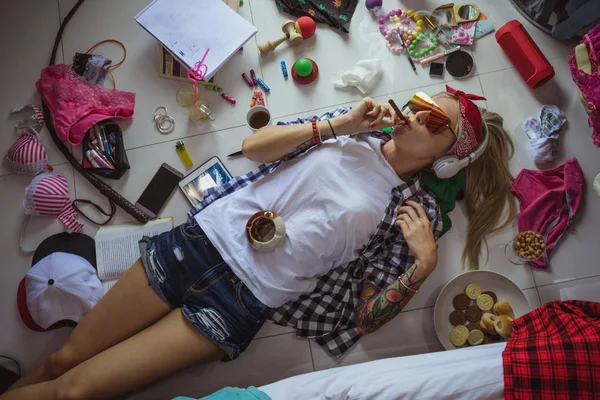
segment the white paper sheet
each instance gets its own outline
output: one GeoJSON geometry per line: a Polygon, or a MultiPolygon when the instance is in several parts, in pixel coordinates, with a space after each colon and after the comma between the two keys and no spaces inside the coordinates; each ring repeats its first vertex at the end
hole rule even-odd
{"type": "Polygon", "coordinates": [[[203,80],[207,81],[252,37],[257,33],[257,29],[220,0],[155,0],[137,15],[135,19],[139,24],[158,40],[176,57],[188,68],[195,66],[202,58],[209,47],[210,49],[204,62],[207,67],[207,74],[203,80]]]}

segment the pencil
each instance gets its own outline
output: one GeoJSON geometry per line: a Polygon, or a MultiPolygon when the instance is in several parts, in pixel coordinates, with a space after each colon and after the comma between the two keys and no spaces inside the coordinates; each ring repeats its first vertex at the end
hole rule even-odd
{"type": "Polygon", "coordinates": [[[240,151],[235,152],[228,155],[227,157],[234,157],[243,155],[243,153],[240,149],[240,151]]]}
{"type": "Polygon", "coordinates": [[[409,53],[407,52],[409,51],[405,44],[405,43],[401,35],[397,32],[396,32],[401,43],[403,48],[405,49],[407,55],[413,71],[417,72],[416,67],[409,53]]]}
{"type": "Polygon", "coordinates": [[[401,111],[397,106],[395,102],[391,99],[388,100],[388,101],[391,106],[400,118],[405,122],[407,126],[409,126],[409,122],[407,118],[405,117],[401,111]]]}

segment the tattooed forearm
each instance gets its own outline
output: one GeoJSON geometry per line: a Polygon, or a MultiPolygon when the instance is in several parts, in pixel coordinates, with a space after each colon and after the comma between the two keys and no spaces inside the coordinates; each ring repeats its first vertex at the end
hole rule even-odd
{"type": "Polygon", "coordinates": [[[378,293],[376,287],[371,284],[366,284],[361,294],[361,300],[357,312],[356,321],[361,334],[373,332],[392,319],[402,310],[421,286],[425,278],[420,276],[418,272],[418,265],[414,264],[411,268],[402,275],[391,284],[378,293]]]}

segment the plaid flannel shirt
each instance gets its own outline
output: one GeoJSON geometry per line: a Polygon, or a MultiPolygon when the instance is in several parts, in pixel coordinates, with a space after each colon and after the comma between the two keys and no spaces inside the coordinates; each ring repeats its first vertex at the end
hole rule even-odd
{"type": "MultiPolygon", "coordinates": [[[[393,225],[399,209],[405,200],[412,199],[423,205],[429,218],[437,240],[442,230],[442,222],[437,199],[423,187],[418,177],[401,184],[392,190],[389,202],[379,226],[364,248],[360,249],[358,258],[350,263],[335,268],[320,278],[314,291],[287,303],[274,311],[271,321],[277,324],[295,328],[298,336],[313,339],[333,355],[340,356],[360,339],[360,334],[355,322],[355,308],[358,304],[363,283],[369,281],[381,290],[390,284],[413,264],[415,260],[408,247],[401,230],[393,225]]],[[[309,151],[311,147],[291,153],[277,162],[261,165],[255,170],[233,179],[224,185],[206,190],[202,202],[188,213],[192,217],[213,202],[230,194],[268,175],[283,163],[309,151]]],[[[310,122],[314,118],[326,120],[348,112],[350,108],[343,107],[319,116],[311,116],[278,125],[290,125],[310,122]]],[[[391,137],[380,132],[369,133],[387,142],[391,137]]]]}
{"type": "Polygon", "coordinates": [[[600,398],[600,303],[580,301],[557,301],[546,304],[512,322],[513,332],[503,353],[504,385],[505,390],[504,395],[506,400],[549,399],[567,399],[588,400],[600,398]]]}

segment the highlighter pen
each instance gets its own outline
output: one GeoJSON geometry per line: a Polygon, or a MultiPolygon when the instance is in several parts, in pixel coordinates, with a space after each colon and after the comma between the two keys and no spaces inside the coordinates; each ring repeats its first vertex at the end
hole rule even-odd
{"type": "Polygon", "coordinates": [[[397,114],[401,120],[405,122],[407,127],[408,126],[410,125],[409,121],[403,114],[397,106],[395,102],[391,99],[388,100],[388,101],[391,106],[397,114]]]}

